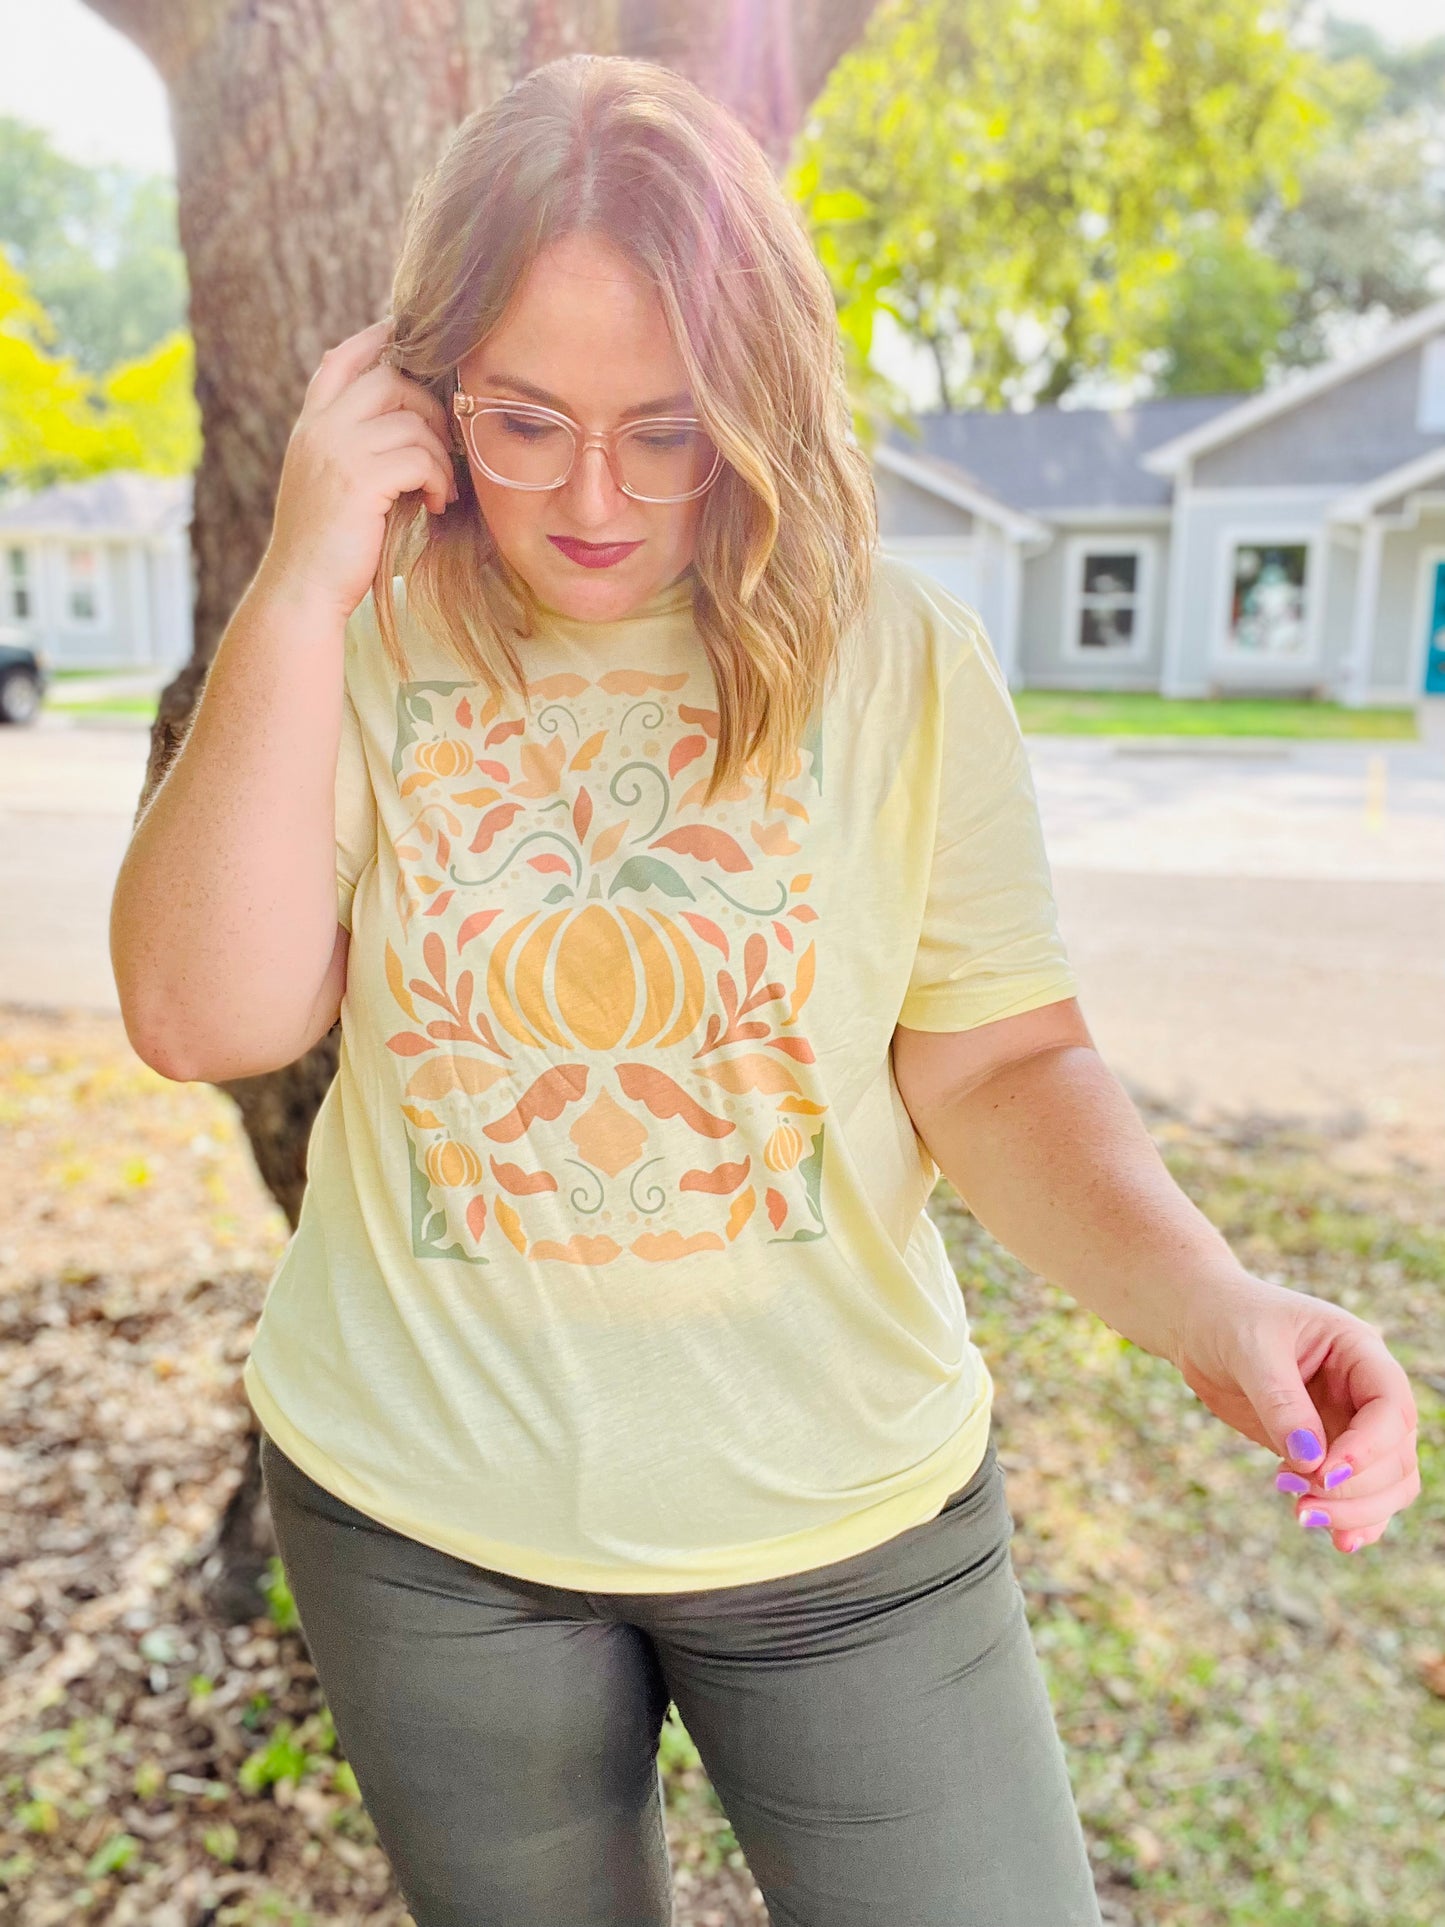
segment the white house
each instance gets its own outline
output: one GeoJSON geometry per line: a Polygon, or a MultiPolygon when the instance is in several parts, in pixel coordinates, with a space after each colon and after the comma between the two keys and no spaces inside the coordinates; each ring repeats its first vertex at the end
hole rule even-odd
{"type": "Polygon", "coordinates": [[[191,654],[192,574],[188,529],[191,511],[191,480],[121,470],[29,493],[13,492],[0,498],[0,631],[44,652],[52,668],[176,667],[191,654]]]}
{"type": "Polygon", "coordinates": [[[928,570],[980,611],[1013,687],[1150,690],[1184,698],[1219,693],[1319,694],[1351,705],[1410,704],[1425,692],[1445,694],[1445,299],[1392,326],[1368,349],[1254,395],[1170,398],[1113,410],[1056,407],[919,416],[917,438],[892,428],[874,450],[882,546],[928,570]]]}

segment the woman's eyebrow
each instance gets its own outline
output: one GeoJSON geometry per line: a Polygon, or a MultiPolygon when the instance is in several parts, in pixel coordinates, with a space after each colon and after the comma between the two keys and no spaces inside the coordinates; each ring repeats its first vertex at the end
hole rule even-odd
{"type": "MultiPolygon", "coordinates": [[[[486,372],[479,378],[485,393],[500,387],[509,388],[530,399],[568,414],[573,413],[561,399],[527,381],[501,373],[486,372]]],[[[679,393],[636,404],[622,412],[622,419],[690,410],[693,406],[691,392],[686,390],[679,393]]]]}

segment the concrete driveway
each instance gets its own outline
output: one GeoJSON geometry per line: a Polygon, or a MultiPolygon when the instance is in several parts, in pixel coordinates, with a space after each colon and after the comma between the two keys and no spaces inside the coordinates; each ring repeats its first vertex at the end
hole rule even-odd
{"type": "MultiPolygon", "coordinates": [[[[1215,1120],[1259,1113],[1363,1132],[1362,1145],[1405,1150],[1445,1170],[1445,752],[1413,745],[1325,744],[1028,737],[1065,937],[1081,977],[1083,1007],[1101,1052],[1132,1090],[1215,1120]]],[[[83,725],[50,713],[29,729],[0,729],[0,1002],[117,1011],[107,944],[108,904],[144,773],[145,727],[83,725]]]]}

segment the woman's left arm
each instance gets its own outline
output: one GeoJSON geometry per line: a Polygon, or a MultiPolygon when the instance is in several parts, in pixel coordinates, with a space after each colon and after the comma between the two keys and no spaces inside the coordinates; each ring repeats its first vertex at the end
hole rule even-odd
{"type": "Polygon", "coordinates": [[[901,1097],[932,1159],[980,1223],[1009,1250],[1141,1348],[1170,1360],[1211,1413],[1287,1462],[1275,1483],[1296,1495],[1300,1524],[1327,1525],[1338,1550],[1372,1543],[1421,1490],[1416,1456],[1417,1410],[1407,1376],[1374,1325],[1325,1300],[1256,1277],[1241,1266],[1223,1236],[1175,1184],[1130,1097],[1095,1049],[1076,999],[1068,999],[964,1032],[895,1031],[892,1059],[901,1097]]]}

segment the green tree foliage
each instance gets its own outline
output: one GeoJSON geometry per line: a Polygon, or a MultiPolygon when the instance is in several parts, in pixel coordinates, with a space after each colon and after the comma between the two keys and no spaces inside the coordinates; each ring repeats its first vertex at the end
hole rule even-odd
{"type": "Polygon", "coordinates": [[[53,322],[58,351],[94,375],[142,357],[186,325],[187,275],[177,236],[174,183],[117,167],[84,167],[57,152],[43,131],[11,117],[0,116],[0,241],[53,322]]]}
{"type": "MultiPolygon", "coordinates": [[[[1156,290],[1189,261],[1197,285],[1206,253],[1241,243],[1200,238],[1202,217],[1232,236],[1267,190],[1287,200],[1298,191],[1298,170],[1328,135],[1332,112],[1324,62],[1268,22],[1256,0],[888,0],[858,47],[838,64],[802,136],[788,180],[831,278],[860,391],[877,384],[867,362],[880,309],[933,355],[944,409],[1058,397],[1088,373],[1146,373],[1165,329],[1156,290]]],[[[1275,294],[1262,282],[1254,294],[1264,329],[1275,294]]]]}
{"type": "Polygon", "coordinates": [[[170,181],[113,168],[87,169],[55,151],[43,132],[12,118],[0,117],[0,487],[39,487],[119,467],[179,475],[194,469],[200,450],[192,345],[185,324],[187,280],[176,234],[174,189],[170,181]]]}
{"type": "Polygon", "coordinates": [[[193,358],[189,334],[177,331],[149,352],[97,379],[58,349],[57,330],[22,273],[0,247],[0,487],[37,488],[120,467],[172,474],[189,473],[199,458],[199,419],[193,392],[193,358]]]}

